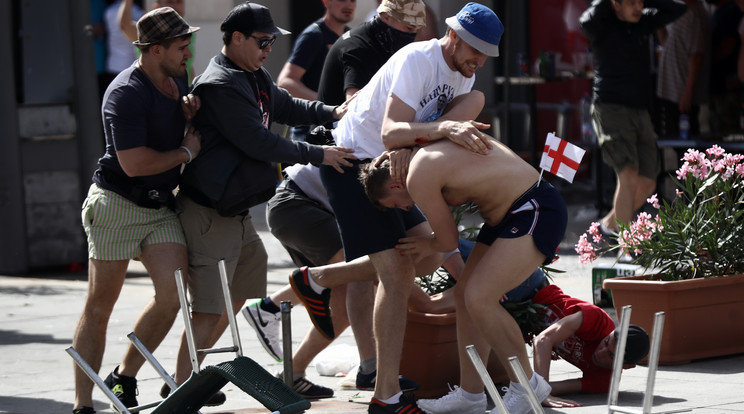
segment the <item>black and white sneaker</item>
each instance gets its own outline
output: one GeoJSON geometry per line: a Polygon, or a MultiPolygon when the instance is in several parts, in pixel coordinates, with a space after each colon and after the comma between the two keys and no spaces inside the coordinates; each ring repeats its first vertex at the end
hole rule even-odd
{"type": "Polygon", "coordinates": [[[260,308],[261,299],[257,299],[247,304],[241,311],[241,312],[251,327],[255,330],[260,343],[263,347],[277,362],[283,362],[283,348],[279,336],[281,325],[281,315],[279,312],[275,313],[268,312],[260,308]]]}

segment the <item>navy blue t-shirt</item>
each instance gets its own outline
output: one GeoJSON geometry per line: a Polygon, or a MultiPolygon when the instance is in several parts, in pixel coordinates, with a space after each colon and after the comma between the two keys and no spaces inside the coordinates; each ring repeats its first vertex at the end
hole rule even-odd
{"type": "MultiPolygon", "coordinates": [[[[318,19],[307,27],[296,39],[291,56],[289,57],[288,61],[306,70],[306,73],[302,76],[301,81],[303,84],[314,91],[317,91],[319,84],[324,62],[329,49],[339,37],[338,35],[326,26],[322,19],[318,19]]],[[[345,31],[350,30],[346,26],[345,31]]]]}
{"type": "MultiPolygon", "coordinates": [[[[160,92],[142,70],[133,65],[123,71],[111,82],[104,95],[102,109],[102,114],[106,145],[105,154],[98,161],[99,166],[108,174],[114,174],[118,180],[127,180],[134,186],[167,191],[174,189],[178,184],[180,165],[165,172],[149,176],[129,177],[124,173],[116,154],[116,150],[125,150],[144,146],[163,152],[178,148],[183,140],[186,123],[181,106],[180,98],[188,92],[186,76],[174,79],[179,90],[179,99],[174,99],[160,92]]],[[[102,187],[116,192],[128,198],[126,192],[117,187],[114,183],[108,182],[99,174],[95,174],[92,180],[102,187]]]]}

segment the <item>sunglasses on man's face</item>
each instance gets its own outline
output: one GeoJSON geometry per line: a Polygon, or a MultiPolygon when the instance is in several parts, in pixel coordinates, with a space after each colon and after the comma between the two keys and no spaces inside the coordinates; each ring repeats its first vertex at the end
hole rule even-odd
{"type": "Polygon", "coordinates": [[[271,45],[276,41],[276,37],[265,38],[261,38],[251,35],[250,37],[254,38],[257,42],[260,49],[262,50],[271,45]]]}

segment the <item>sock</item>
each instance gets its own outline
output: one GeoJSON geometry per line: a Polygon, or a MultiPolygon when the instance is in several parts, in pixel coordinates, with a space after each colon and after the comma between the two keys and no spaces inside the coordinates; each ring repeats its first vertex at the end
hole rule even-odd
{"type": "Polygon", "coordinates": [[[538,384],[537,375],[534,371],[533,374],[529,381],[530,386],[534,389],[536,389],[538,384]]]}
{"type": "Polygon", "coordinates": [[[294,382],[305,376],[305,372],[293,372],[293,382],[294,382]]]}
{"type": "Polygon", "coordinates": [[[400,397],[402,396],[402,392],[399,392],[391,397],[391,398],[383,400],[379,400],[382,402],[386,404],[398,404],[400,401],[400,397]]]}
{"type": "Polygon", "coordinates": [[[268,296],[261,300],[259,306],[263,311],[269,312],[275,314],[281,311],[280,310],[280,309],[268,296]]]}
{"type": "Polygon", "coordinates": [[[479,402],[485,399],[486,398],[485,393],[486,392],[476,393],[470,393],[462,389],[461,390],[461,394],[465,400],[472,402],[479,402]]]}
{"type": "Polygon", "coordinates": [[[315,282],[310,273],[309,267],[307,270],[308,279],[310,286],[313,290],[314,292],[318,294],[323,294],[321,293],[328,288],[321,286],[315,282]]]}
{"type": "Polygon", "coordinates": [[[376,371],[376,364],[377,360],[376,357],[372,357],[361,362],[360,364],[359,371],[363,374],[370,374],[376,371]]]}

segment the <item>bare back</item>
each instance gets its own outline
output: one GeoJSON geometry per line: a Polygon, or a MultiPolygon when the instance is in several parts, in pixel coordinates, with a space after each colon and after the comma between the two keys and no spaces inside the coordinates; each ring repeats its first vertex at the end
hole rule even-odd
{"type": "Polygon", "coordinates": [[[414,201],[427,213],[426,202],[417,200],[417,196],[426,197],[433,197],[435,192],[440,194],[448,206],[456,206],[469,201],[477,205],[486,224],[495,225],[502,221],[510,206],[538,180],[539,174],[535,169],[503,144],[493,140],[494,148],[486,155],[477,154],[448,140],[441,140],[419,149],[412,159],[406,184],[414,201]]]}

